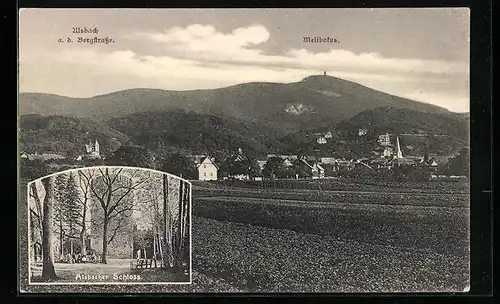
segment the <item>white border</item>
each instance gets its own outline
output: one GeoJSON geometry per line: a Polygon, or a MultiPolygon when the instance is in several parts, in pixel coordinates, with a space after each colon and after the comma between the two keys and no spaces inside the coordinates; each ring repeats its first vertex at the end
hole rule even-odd
{"type": "MultiPolygon", "coordinates": [[[[152,169],[138,167],[124,166],[90,166],[88,167],[74,168],[47,175],[31,181],[27,183],[27,192],[26,203],[28,208],[27,217],[27,236],[28,260],[27,258],[28,265],[27,269],[28,273],[28,286],[65,285],[188,285],[192,284],[192,209],[192,183],[188,180],[179,177],[170,173],[152,169]],[[189,282],[115,282],[49,282],[31,282],[31,263],[29,253],[30,245],[30,223],[29,200],[29,186],[34,182],[48,177],[79,170],[92,169],[97,169],[99,168],[116,168],[142,170],[158,173],[172,177],[189,184],[190,185],[189,194],[189,200],[190,234],[189,238],[190,250],[190,265],[189,282]]],[[[23,249],[18,246],[18,250],[22,253],[23,249]]]]}

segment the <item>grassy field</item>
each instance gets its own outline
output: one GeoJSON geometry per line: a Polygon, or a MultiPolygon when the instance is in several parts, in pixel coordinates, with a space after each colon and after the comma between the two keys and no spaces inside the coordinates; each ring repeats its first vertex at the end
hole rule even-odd
{"type": "Polygon", "coordinates": [[[198,272],[221,279],[240,290],[254,292],[352,292],[443,291],[461,291],[466,286],[468,278],[468,260],[466,255],[440,254],[434,252],[413,250],[406,248],[374,244],[349,240],[342,240],[332,236],[301,233],[283,229],[273,229],[250,225],[199,218],[195,218],[193,230],[198,232],[194,235],[194,267],[198,272]]]}
{"type": "Polygon", "coordinates": [[[236,188],[239,189],[265,189],[270,191],[275,190],[310,190],[351,191],[365,191],[386,193],[387,192],[410,193],[432,193],[436,194],[453,193],[469,194],[468,180],[460,179],[448,181],[443,181],[437,180],[429,182],[416,182],[404,181],[400,182],[381,180],[373,180],[346,178],[327,178],[329,179],[301,180],[275,180],[253,181],[241,181],[237,180],[217,181],[210,182],[194,181],[193,184],[196,187],[220,189],[236,188]]]}
{"type": "Polygon", "coordinates": [[[264,292],[366,292],[461,291],[468,285],[469,251],[469,195],[459,183],[447,187],[454,190],[453,194],[440,194],[436,191],[424,191],[428,184],[419,186],[420,191],[400,193],[396,191],[379,191],[371,192],[364,188],[348,188],[341,190],[316,190],[297,187],[265,189],[248,186],[224,185],[220,183],[195,183],[193,195],[193,267],[197,272],[212,278],[217,278],[241,291],[264,292]]]}

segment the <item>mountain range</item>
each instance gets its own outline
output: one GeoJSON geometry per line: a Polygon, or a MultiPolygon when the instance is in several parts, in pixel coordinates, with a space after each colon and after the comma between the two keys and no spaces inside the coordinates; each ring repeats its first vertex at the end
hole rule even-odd
{"type": "Polygon", "coordinates": [[[455,150],[460,146],[467,145],[469,120],[468,113],[454,113],[440,107],[387,94],[352,82],[329,76],[309,76],[299,82],[286,84],[274,83],[247,83],[224,88],[208,90],[172,91],[153,89],[133,89],[87,98],[73,98],[41,93],[19,93],[19,112],[21,116],[21,148],[27,150],[47,150],[73,154],[77,153],[81,142],[96,138],[103,142],[104,150],[113,150],[121,144],[138,144],[153,150],[166,147],[197,153],[220,151],[233,151],[239,147],[260,155],[276,151],[294,151],[300,147],[308,146],[308,150],[329,147],[329,151],[339,150],[339,142],[360,141],[356,137],[357,128],[368,128],[370,132],[367,137],[372,138],[381,132],[423,132],[447,136],[447,140],[434,140],[434,145],[423,145],[424,149],[431,148],[438,151],[455,150]],[[316,147],[314,135],[319,132],[332,132],[334,136],[327,145],[316,147]]]}
{"type": "Polygon", "coordinates": [[[345,80],[329,76],[309,76],[299,82],[286,84],[278,83],[248,83],[217,89],[181,91],[171,91],[156,89],[132,89],[86,98],[73,98],[41,93],[19,93],[19,111],[21,115],[30,114],[87,117],[99,120],[106,120],[145,111],[167,111],[179,109],[200,113],[251,121],[283,131],[283,134],[321,126],[327,123],[336,123],[354,116],[364,110],[385,106],[435,113],[451,113],[444,108],[391,95],[345,80]]]}

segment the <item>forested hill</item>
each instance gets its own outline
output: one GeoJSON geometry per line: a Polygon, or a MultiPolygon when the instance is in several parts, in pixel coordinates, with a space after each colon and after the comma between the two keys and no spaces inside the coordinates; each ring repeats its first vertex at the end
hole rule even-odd
{"type": "Polygon", "coordinates": [[[469,120],[468,115],[461,113],[427,113],[413,110],[390,107],[380,107],[373,109],[365,110],[351,118],[338,123],[328,123],[321,127],[289,134],[279,139],[282,143],[286,144],[287,151],[303,151],[303,153],[312,153],[316,151],[322,154],[351,157],[371,156],[373,150],[381,148],[377,143],[378,135],[387,133],[399,136],[404,151],[408,154],[422,155],[426,153],[436,153],[440,155],[452,155],[464,147],[468,146],[469,132],[469,120]],[[325,134],[331,132],[332,137],[328,139],[326,144],[318,144],[316,141],[321,134],[325,134]],[[367,134],[363,136],[358,135],[360,129],[367,129],[367,134]]]}
{"type": "Polygon", "coordinates": [[[65,156],[75,156],[84,154],[85,150],[85,145],[90,141],[98,140],[101,146],[101,150],[103,154],[113,151],[123,144],[129,143],[128,136],[110,127],[105,123],[85,118],[58,116],[24,115],[20,117],[20,150],[29,153],[52,153],[61,154],[65,156]]]}
{"type": "Polygon", "coordinates": [[[146,147],[151,150],[175,148],[193,153],[209,153],[214,154],[218,153],[226,154],[236,151],[239,147],[248,153],[261,155],[269,151],[281,149],[277,144],[276,139],[279,133],[274,130],[259,124],[233,119],[178,110],[166,112],[143,112],[113,119],[108,122],[109,126],[127,135],[135,143],[146,147]]]}
{"type": "Polygon", "coordinates": [[[351,118],[334,125],[334,128],[339,131],[357,135],[359,129],[366,128],[370,132],[374,134],[390,133],[394,134],[409,133],[424,133],[448,136],[467,141],[469,134],[469,123],[468,116],[455,113],[427,113],[413,110],[390,107],[380,107],[363,111],[351,118]]]}
{"type": "Polygon", "coordinates": [[[446,109],[433,105],[415,101],[381,92],[353,82],[334,77],[313,75],[294,83],[277,83],[259,82],[245,83],[224,88],[203,90],[171,91],[156,89],[133,89],[110,93],[89,98],[71,98],[48,94],[34,93],[20,93],[19,98],[20,114],[62,115],[66,116],[91,117],[105,121],[110,119],[147,111],[167,111],[181,109],[203,114],[214,115],[257,122],[260,125],[267,125],[286,133],[322,126],[327,122],[336,123],[354,116],[363,110],[386,106],[415,110],[431,113],[450,113],[446,109]]]}
{"type": "Polygon", "coordinates": [[[66,155],[81,155],[84,151],[84,144],[99,139],[104,154],[116,150],[121,144],[142,145],[155,154],[161,154],[178,152],[186,154],[208,154],[219,157],[227,156],[241,148],[250,156],[263,157],[269,153],[313,153],[342,157],[371,157],[373,150],[380,148],[377,143],[378,135],[384,133],[399,134],[402,145],[406,152],[420,155],[427,152],[449,155],[468,145],[469,121],[466,115],[426,113],[418,111],[388,107],[380,107],[375,109],[365,110],[351,118],[337,124],[328,123],[317,129],[306,129],[283,136],[281,131],[258,122],[198,113],[182,110],[140,112],[111,119],[105,122],[84,118],[56,116],[25,115],[21,117],[21,150],[30,153],[36,152],[43,153],[51,152],[66,155]],[[318,134],[324,134],[329,131],[332,135],[326,144],[317,144],[318,134]],[[358,129],[368,129],[368,134],[362,137],[358,137],[358,129]]]}

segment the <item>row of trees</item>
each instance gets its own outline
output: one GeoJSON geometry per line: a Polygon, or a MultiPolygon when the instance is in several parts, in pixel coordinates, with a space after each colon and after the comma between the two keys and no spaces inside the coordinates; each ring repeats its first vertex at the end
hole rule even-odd
{"type": "Polygon", "coordinates": [[[101,263],[107,263],[108,246],[122,230],[126,230],[134,211],[140,211],[149,216],[155,237],[155,253],[161,253],[163,264],[172,267],[178,267],[187,261],[189,250],[189,240],[190,185],[180,179],[177,185],[166,175],[145,170],[106,167],[84,169],[73,172],[49,176],[29,184],[30,194],[30,206],[33,238],[41,239],[43,264],[42,279],[47,280],[57,279],[54,268],[54,234],[59,236],[61,255],[65,240],[69,240],[70,245],[69,252],[73,254],[73,244],[78,243],[81,253],[85,254],[85,240],[89,224],[92,226],[92,230],[99,230],[102,238],[102,248],[101,263]],[[86,215],[91,212],[91,221],[86,215]]]}

